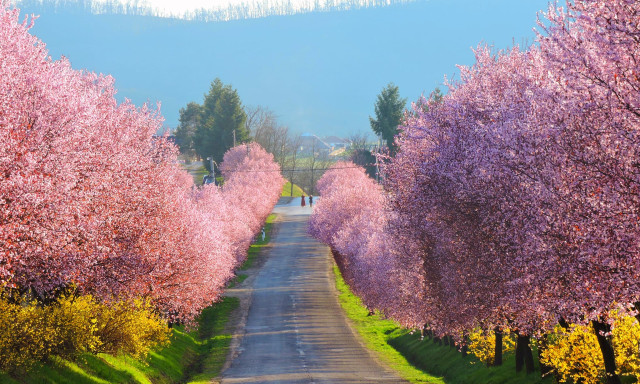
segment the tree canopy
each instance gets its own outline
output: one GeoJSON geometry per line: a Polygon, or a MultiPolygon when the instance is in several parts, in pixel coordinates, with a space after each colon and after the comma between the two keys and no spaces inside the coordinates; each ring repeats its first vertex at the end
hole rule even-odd
{"type": "Polygon", "coordinates": [[[370,117],[370,124],[373,131],[384,139],[391,153],[395,153],[394,139],[398,131],[398,127],[402,120],[407,99],[400,98],[398,86],[394,85],[393,83],[389,83],[381,92],[378,96],[375,106],[375,119],[370,117]]]}
{"type": "MultiPolygon", "coordinates": [[[[224,153],[234,145],[234,134],[236,143],[248,142],[250,138],[245,122],[247,117],[238,94],[229,84],[225,85],[218,77],[211,84],[209,92],[204,97],[203,105],[193,102],[180,111],[180,125],[176,131],[176,135],[182,153],[193,151],[200,157],[204,159],[211,156],[218,164],[222,161],[224,153]]],[[[204,163],[209,167],[209,162],[204,163]]]]}

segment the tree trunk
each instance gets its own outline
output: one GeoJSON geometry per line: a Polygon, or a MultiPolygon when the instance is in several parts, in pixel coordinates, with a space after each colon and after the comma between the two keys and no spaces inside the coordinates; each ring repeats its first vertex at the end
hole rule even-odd
{"type": "Polygon", "coordinates": [[[516,372],[522,371],[522,368],[526,366],[526,370],[527,374],[532,373],[534,370],[533,354],[530,345],[530,336],[517,334],[516,353],[516,372]]]}
{"type": "Polygon", "coordinates": [[[607,384],[621,384],[621,381],[619,377],[616,373],[616,367],[614,351],[607,337],[600,333],[606,333],[610,332],[610,327],[608,324],[598,321],[592,321],[592,323],[602,354],[605,366],[607,384]]]}
{"type": "Polygon", "coordinates": [[[524,343],[523,336],[516,332],[517,336],[515,355],[515,366],[516,372],[521,372],[524,365],[524,343]]]}
{"type": "Polygon", "coordinates": [[[532,350],[530,344],[530,336],[527,336],[527,343],[525,344],[524,353],[524,358],[526,370],[526,373],[529,374],[533,373],[535,370],[534,360],[532,350]]]}
{"type": "Polygon", "coordinates": [[[465,334],[462,339],[462,346],[460,350],[461,353],[463,357],[467,356],[468,354],[468,344],[469,344],[468,340],[468,336],[465,334]]]}
{"type": "Polygon", "coordinates": [[[569,329],[569,325],[564,318],[560,318],[559,321],[559,325],[563,327],[565,329],[569,329]]]}
{"type": "Polygon", "coordinates": [[[495,335],[495,343],[494,366],[501,366],[503,362],[503,358],[502,354],[503,350],[502,347],[502,343],[503,333],[501,329],[497,328],[496,327],[494,331],[495,335]]]}
{"type": "Polygon", "coordinates": [[[634,309],[638,312],[635,316],[639,323],[640,321],[640,302],[636,302],[635,304],[634,302],[634,309]]]}

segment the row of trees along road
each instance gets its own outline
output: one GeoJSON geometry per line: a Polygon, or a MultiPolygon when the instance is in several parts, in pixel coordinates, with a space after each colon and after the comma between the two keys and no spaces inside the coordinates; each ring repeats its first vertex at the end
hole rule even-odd
{"type": "MultiPolygon", "coordinates": [[[[73,69],[67,59],[52,60],[44,44],[29,32],[34,20],[20,22],[19,11],[4,0],[0,0],[0,179],[0,299],[20,305],[22,295],[32,297],[44,306],[69,289],[104,303],[127,302],[141,298],[148,301],[163,318],[173,321],[193,322],[202,309],[218,299],[236,266],[240,265],[253,238],[279,198],[284,181],[272,156],[255,144],[220,150],[221,167],[227,183],[221,189],[213,184],[200,189],[193,188],[193,180],[177,161],[177,148],[164,137],[155,135],[163,124],[159,112],[145,105],[139,108],[128,102],[116,103],[113,77],[73,69]]],[[[233,141],[225,135],[232,126],[241,140],[247,140],[244,118],[236,92],[216,81],[201,113],[195,113],[196,105],[190,108],[193,118],[206,120],[205,129],[218,132],[225,145],[233,141]]],[[[2,326],[0,330],[0,362],[6,361],[2,353],[12,349],[4,341],[15,341],[20,338],[2,326]]],[[[25,329],[37,331],[33,323],[25,329]]],[[[194,131],[195,137],[205,131],[194,131]]],[[[11,318],[11,325],[20,319],[11,318]]]]}
{"type": "Polygon", "coordinates": [[[625,0],[575,0],[562,7],[552,4],[541,23],[537,42],[524,51],[516,47],[498,53],[485,46],[477,48],[475,65],[461,68],[460,82],[450,83],[447,96],[423,98],[411,106],[395,142],[398,151],[385,165],[384,190],[351,168],[328,172],[318,184],[322,195],[311,218],[311,233],[332,246],[349,281],[368,306],[379,309],[408,327],[426,328],[431,333],[464,346],[476,331],[495,336],[494,364],[501,364],[501,339],[511,333],[517,334],[516,358],[533,370],[530,342],[535,339],[544,364],[552,366],[562,381],[620,384],[620,373],[640,377],[637,332],[625,349],[618,317],[626,317],[637,331],[640,305],[640,162],[640,49],[640,2],[625,0]],[[584,353],[584,344],[555,357],[548,353],[567,340],[563,335],[577,326],[584,327],[595,345],[593,353],[584,353]]]}

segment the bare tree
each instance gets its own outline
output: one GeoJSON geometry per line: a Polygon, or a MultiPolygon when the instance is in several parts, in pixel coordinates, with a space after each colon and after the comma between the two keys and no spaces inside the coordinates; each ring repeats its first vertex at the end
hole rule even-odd
{"type": "Polygon", "coordinates": [[[264,148],[268,151],[267,147],[270,146],[269,140],[273,130],[277,125],[277,117],[272,111],[267,108],[260,106],[246,106],[245,111],[247,118],[245,122],[245,125],[254,141],[258,142],[264,148]]]}
{"type": "Polygon", "coordinates": [[[285,147],[284,154],[285,152],[284,160],[281,166],[288,173],[290,184],[291,182],[290,191],[290,196],[293,196],[293,186],[297,179],[296,174],[299,169],[298,168],[300,160],[299,158],[301,143],[302,139],[300,135],[295,135],[295,136],[288,138],[285,147]]]}
{"type": "Polygon", "coordinates": [[[350,150],[369,150],[369,144],[370,136],[368,133],[358,132],[356,133],[352,133],[348,138],[350,145],[350,150]]]}
{"type": "Polygon", "coordinates": [[[366,133],[355,133],[350,136],[351,146],[349,160],[355,164],[364,167],[367,173],[370,177],[375,178],[377,174],[376,161],[376,157],[371,151],[372,147],[369,143],[369,135],[366,133]]]}
{"type": "MultiPolygon", "coordinates": [[[[244,108],[247,116],[246,125],[254,141],[261,145],[265,150],[273,155],[275,160],[280,166],[283,171],[284,176],[288,178],[291,184],[290,192],[293,196],[293,185],[297,184],[309,194],[315,194],[315,183],[333,161],[327,150],[323,148],[320,141],[312,141],[311,148],[305,148],[304,154],[301,153],[302,135],[293,135],[289,128],[278,124],[276,115],[270,110],[261,106],[244,108]]],[[[360,134],[359,145],[365,145],[368,138],[364,134],[360,134]]]]}
{"type": "Polygon", "coordinates": [[[307,155],[302,160],[300,168],[300,175],[299,179],[303,187],[307,192],[312,195],[316,193],[315,184],[318,179],[323,175],[326,170],[334,161],[329,154],[329,150],[325,147],[322,146],[320,140],[312,140],[309,147],[305,152],[307,155]]]}
{"type": "Polygon", "coordinates": [[[288,143],[290,134],[288,127],[279,125],[278,124],[276,115],[268,109],[260,106],[255,107],[245,107],[247,116],[247,127],[250,131],[254,141],[261,145],[266,151],[274,155],[275,160],[283,169],[285,160],[289,155],[291,147],[288,143]]]}

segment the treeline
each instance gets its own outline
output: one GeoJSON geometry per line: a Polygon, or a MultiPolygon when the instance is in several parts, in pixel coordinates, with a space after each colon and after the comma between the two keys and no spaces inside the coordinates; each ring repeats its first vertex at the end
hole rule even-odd
{"type": "Polygon", "coordinates": [[[306,138],[280,123],[274,112],[263,106],[244,106],[236,89],[217,78],[211,84],[209,91],[205,96],[202,103],[192,102],[180,110],[180,123],[175,132],[176,142],[182,154],[189,160],[200,159],[207,170],[219,176],[219,164],[225,151],[237,144],[253,142],[260,144],[266,151],[274,156],[274,160],[281,168],[285,177],[293,184],[298,185],[308,193],[314,193],[315,183],[323,173],[335,160],[330,157],[328,151],[320,145],[319,141],[306,138]]]}
{"type": "Polygon", "coordinates": [[[538,346],[544,374],[552,369],[559,381],[620,383],[620,374],[640,376],[637,358],[640,287],[638,256],[640,174],[637,161],[640,147],[640,53],[638,47],[640,3],[631,0],[581,1],[568,2],[564,8],[552,4],[541,23],[536,43],[525,50],[515,47],[498,53],[479,46],[473,67],[461,67],[461,80],[450,84],[447,96],[423,98],[413,104],[396,139],[397,153],[384,167],[384,191],[359,171],[339,169],[326,174],[318,185],[322,196],[315,208],[310,231],[333,248],[349,282],[371,309],[379,309],[407,326],[423,329],[428,335],[455,341],[459,346],[483,345],[485,361],[500,365],[504,340],[515,334],[517,366],[533,370],[531,344],[538,346]],[[478,336],[493,338],[491,343],[478,343],[478,336]],[[486,345],[496,348],[487,357],[486,345]]]}
{"type": "MultiPolygon", "coordinates": [[[[182,18],[183,19],[208,22],[216,22],[257,18],[280,15],[291,15],[301,13],[339,11],[374,7],[387,6],[394,4],[407,2],[409,0],[333,0],[327,1],[311,0],[299,2],[281,1],[271,2],[264,0],[245,2],[223,6],[204,8],[171,12],[163,9],[153,8],[146,3],[130,2],[122,2],[115,0],[104,1],[76,0],[56,0],[49,6],[56,7],[76,7],[84,11],[100,14],[111,14],[115,13],[129,15],[182,18]]],[[[24,3],[42,6],[44,0],[23,0],[24,3]]]]}
{"type": "Polygon", "coordinates": [[[166,331],[167,321],[191,323],[203,308],[218,300],[227,281],[234,276],[234,268],[244,259],[246,250],[279,197],[284,180],[272,156],[254,143],[229,149],[222,160],[226,180],[225,187],[195,188],[191,177],[179,166],[177,148],[164,137],[153,137],[161,127],[162,117],[146,105],[138,108],[128,102],[117,104],[112,77],[72,69],[67,59],[52,61],[43,43],[28,32],[34,21],[19,22],[19,12],[4,1],[0,2],[0,222],[0,324],[0,360],[7,364],[9,355],[25,358],[0,369],[9,370],[47,358],[51,354],[71,355],[84,351],[119,351],[130,336],[143,349],[124,350],[135,355],[166,339],[166,334],[157,331],[160,323],[166,331]],[[148,327],[129,327],[135,317],[140,324],[149,319],[148,327]],[[117,335],[120,330],[123,338],[109,341],[107,335],[117,335]],[[60,330],[55,324],[69,326],[60,330]]]}

